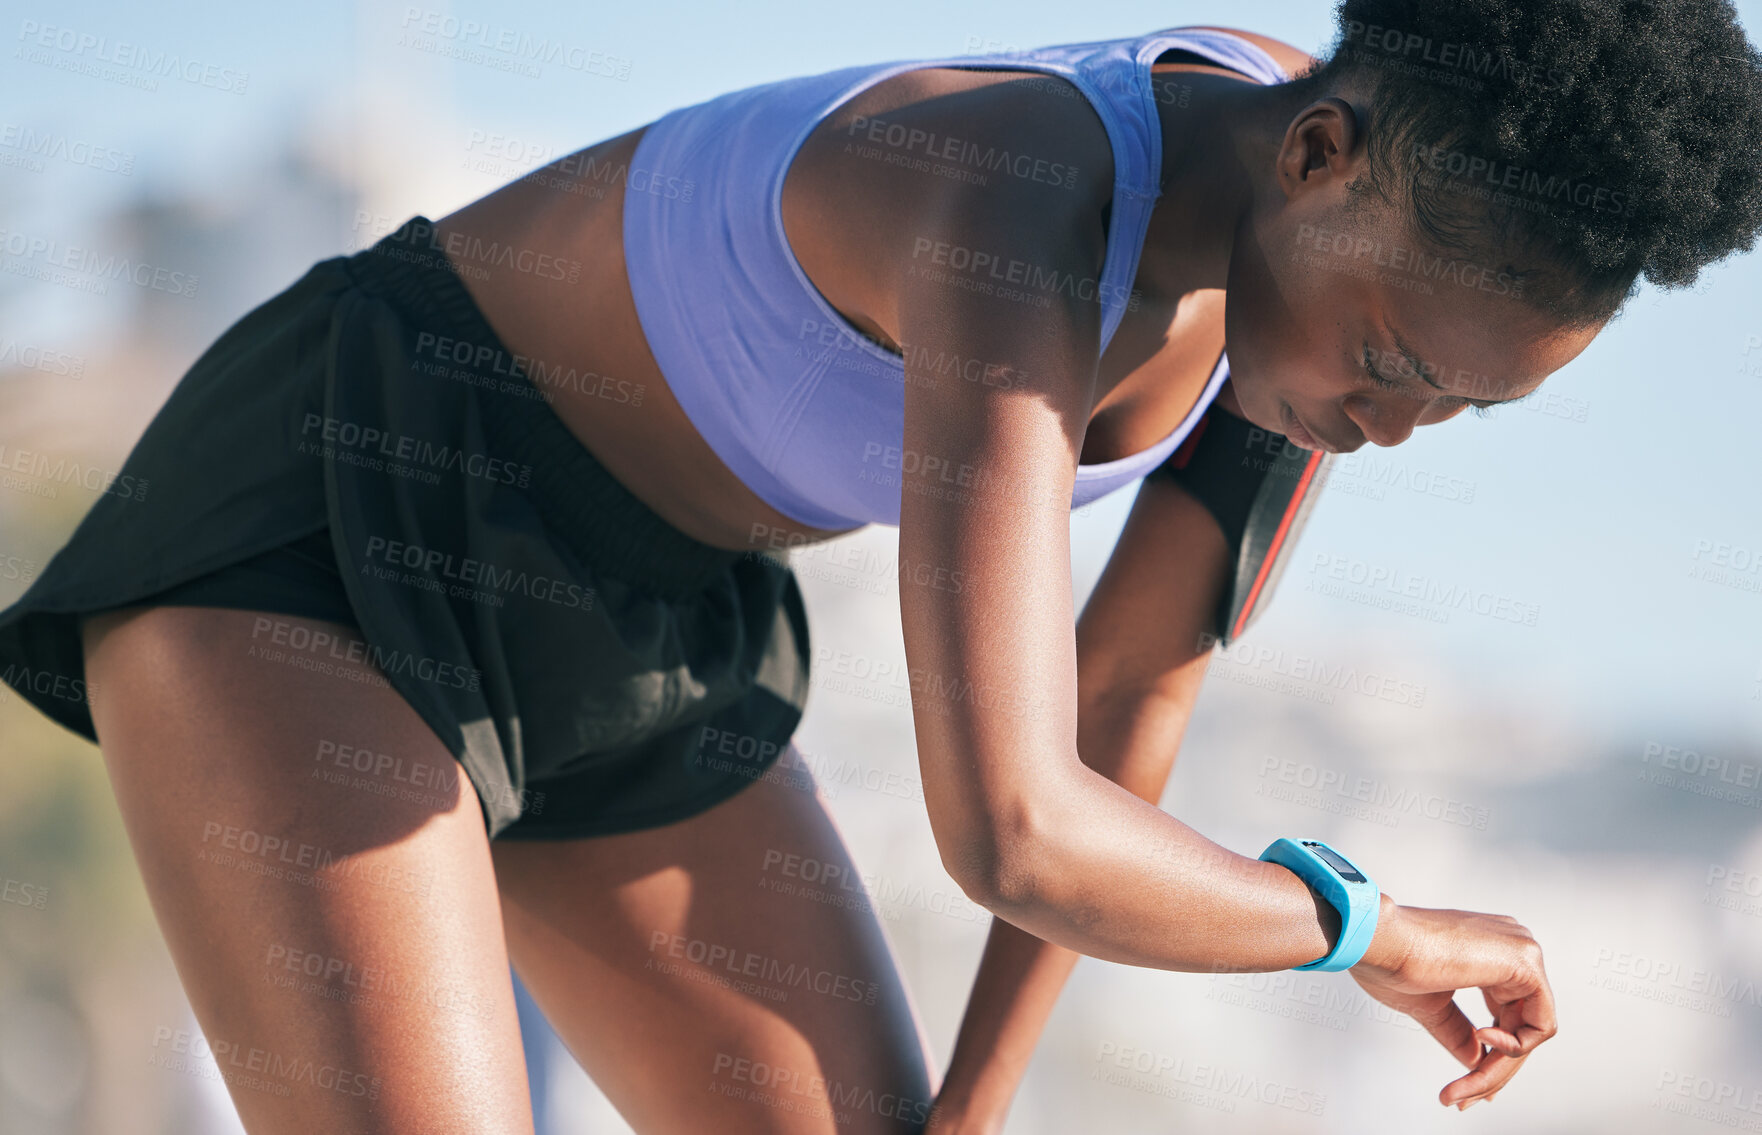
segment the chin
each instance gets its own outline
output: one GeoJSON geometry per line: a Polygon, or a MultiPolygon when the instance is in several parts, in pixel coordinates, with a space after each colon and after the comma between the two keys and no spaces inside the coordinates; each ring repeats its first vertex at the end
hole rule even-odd
{"type": "Polygon", "coordinates": [[[1266,389],[1252,382],[1245,388],[1237,382],[1232,372],[1232,384],[1235,388],[1237,402],[1245,419],[1255,426],[1283,437],[1284,427],[1280,410],[1280,396],[1274,391],[1266,389]]]}
{"type": "Polygon", "coordinates": [[[1282,437],[1286,436],[1286,428],[1277,398],[1273,398],[1263,411],[1258,405],[1255,414],[1250,417],[1250,421],[1255,425],[1271,433],[1282,437]]]}

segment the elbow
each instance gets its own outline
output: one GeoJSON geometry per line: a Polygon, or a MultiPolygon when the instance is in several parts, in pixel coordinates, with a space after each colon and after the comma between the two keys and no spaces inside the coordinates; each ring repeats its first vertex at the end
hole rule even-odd
{"type": "Polygon", "coordinates": [[[997,915],[1018,912],[1036,905],[1040,898],[1042,870],[1046,861],[1044,841],[1036,834],[1042,830],[1030,816],[1019,813],[1006,821],[991,817],[981,823],[964,825],[961,834],[938,842],[944,868],[970,900],[997,915]]]}

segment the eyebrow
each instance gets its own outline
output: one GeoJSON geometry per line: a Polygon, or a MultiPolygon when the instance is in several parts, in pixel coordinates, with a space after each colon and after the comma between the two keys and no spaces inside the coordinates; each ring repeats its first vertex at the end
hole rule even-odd
{"type": "Polygon", "coordinates": [[[1485,400],[1465,398],[1452,392],[1430,377],[1437,369],[1422,361],[1385,317],[1384,326],[1406,364],[1412,368],[1415,374],[1432,387],[1458,398],[1467,404],[1484,407],[1512,404],[1529,397],[1534,391],[1510,399],[1498,400],[1485,400]]]}

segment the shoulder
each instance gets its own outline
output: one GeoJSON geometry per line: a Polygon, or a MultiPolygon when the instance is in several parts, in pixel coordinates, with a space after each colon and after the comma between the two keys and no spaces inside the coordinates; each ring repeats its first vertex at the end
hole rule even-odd
{"type": "Polygon", "coordinates": [[[1262,49],[1290,76],[1294,78],[1318,62],[1316,58],[1293,46],[1269,36],[1236,28],[1207,25],[1199,25],[1206,30],[1225,32],[1247,41],[1262,49]]]}
{"type": "Polygon", "coordinates": [[[849,164],[850,155],[861,152],[884,160],[854,163],[869,176],[886,171],[994,190],[1034,183],[1070,190],[1080,180],[1111,184],[1112,150],[1098,113],[1073,85],[1056,75],[1010,70],[930,67],[913,70],[884,80],[834,109],[811,133],[800,155],[809,162],[828,159],[849,164]]]}
{"type": "Polygon", "coordinates": [[[800,188],[801,213],[840,217],[843,234],[866,234],[884,247],[959,215],[990,235],[1041,231],[1103,210],[1111,199],[1114,172],[1113,153],[1105,127],[1089,102],[1063,78],[1017,71],[929,68],[892,77],[839,106],[813,129],[798,153],[785,185],[785,210],[790,211],[792,188],[800,188]]]}

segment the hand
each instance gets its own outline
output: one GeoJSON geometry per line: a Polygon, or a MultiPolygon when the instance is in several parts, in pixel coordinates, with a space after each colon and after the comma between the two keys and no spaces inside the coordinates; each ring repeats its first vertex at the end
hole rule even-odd
{"type": "Polygon", "coordinates": [[[1350,972],[1369,996],[1415,1019],[1470,1071],[1441,1089],[1440,1102],[1463,1110],[1477,1102],[1494,1098],[1537,1046],[1557,1034],[1554,999],[1544,971],[1541,948],[1526,928],[1505,915],[1397,906],[1385,895],[1371,949],[1350,972]],[[1476,1029],[1453,1000],[1455,990],[1479,986],[1495,1024],[1476,1029]]]}

